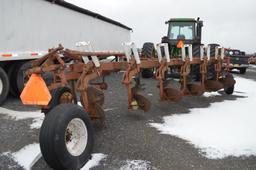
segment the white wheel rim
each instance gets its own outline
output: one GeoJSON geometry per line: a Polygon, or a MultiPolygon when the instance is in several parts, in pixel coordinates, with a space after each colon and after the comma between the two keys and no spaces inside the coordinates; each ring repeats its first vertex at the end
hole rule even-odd
{"type": "Polygon", "coordinates": [[[65,134],[65,142],[67,149],[70,154],[74,156],[78,156],[82,154],[84,151],[87,145],[88,139],[88,132],[85,124],[83,120],[79,118],[75,118],[71,120],[68,125],[65,134]]]}
{"type": "Polygon", "coordinates": [[[0,80],[0,96],[2,94],[3,88],[3,82],[1,78],[0,80]]]}

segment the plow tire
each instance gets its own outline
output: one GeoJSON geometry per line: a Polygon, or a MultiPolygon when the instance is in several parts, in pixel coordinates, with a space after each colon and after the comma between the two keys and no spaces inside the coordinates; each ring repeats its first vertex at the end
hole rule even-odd
{"type": "Polygon", "coordinates": [[[5,71],[0,67],[0,105],[4,102],[8,95],[9,89],[9,80],[7,75],[5,71]]]}
{"type": "MultiPolygon", "coordinates": [[[[233,85],[229,87],[224,87],[224,92],[229,95],[233,94],[235,85],[233,85]]],[[[225,76],[228,77],[233,78],[233,75],[230,73],[225,76]]]]}
{"type": "MultiPolygon", "coordinates": [[[[52,98],[48,105],[48,108],[46,109],[42,109],[42,112],[46,114],[50,112],[52,109],[60,104],[62,104],[62,102],[60,100],[63,94],[67,93],[72,94],[71,89],[67,87],[60,87],[62,88],[58,88],[51,91],[51,94],[52,98]]],[[[67,103],[66,101],[65,103],[67,103]]]]}
{"type": "MultiPolygon", "coordinates": [[[[142,50],[141,55],[146,58],[155,57],[155,49],[154,44],[150,42],[145,42],[147,43],[144,43],[142,50]]],[[[154,77],[154,69],[142,69],[141,74],[143,78],[150,78],[154,77]]]]}
{"type": "Polygon", "coordinates": [[[225,88],[224,89],[225,93],[229,95],[233,94],[234,90],[234,84],[233,86],[225,88]]]}
{"type": "Polygon", "coordinates": [[[90,118],[83,108],[77,105],[73,104],[61,104],[50,111],[44,120],[40,131],[40,135],[39,139],[40,143],[40,147],[43,157],[50,167],[57,170],[78,170],[83,167],[86,162],[91,158],[91,154],[93,147],[93,130],[90,118]],[[74,142],[71,141],[74,140],[74,142]]]}

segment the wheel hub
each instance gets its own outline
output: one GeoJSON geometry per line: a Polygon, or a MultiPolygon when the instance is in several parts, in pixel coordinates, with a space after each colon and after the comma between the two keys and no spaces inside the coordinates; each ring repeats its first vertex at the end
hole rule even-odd
{"type": "Polygon", "coordinates": [[[88,132],[85,124],[82,119],[78,118],[73,118],[69,123],[66,129],[65,136],[65,143],[68,151],[71,155],[76,156],[77,156],[81,155],[84,151],[87,145],[88,139],[88,132]]]}
{"type": "Polygon", "coordinates": [[[73,96],[70,92],[69,92],[65,92],[60,96],[59,103],[73,103],[73,99],[74,101],[73,96]]]}

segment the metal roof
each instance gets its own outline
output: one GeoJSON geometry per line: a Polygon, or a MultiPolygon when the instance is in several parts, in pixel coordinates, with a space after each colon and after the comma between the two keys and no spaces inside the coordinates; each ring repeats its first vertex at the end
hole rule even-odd
{"type": "Polygon", "coordinates": [[[75,5],[67,2],[63,0],[45,0],[47,1],[61,6],[67,8],[84,14],[90,16],[104,21],[115,25],[126,29],[128,30],[132,30],[131,28],[119,22],[118,22],[106,17],[88,10],[75,5]]]}

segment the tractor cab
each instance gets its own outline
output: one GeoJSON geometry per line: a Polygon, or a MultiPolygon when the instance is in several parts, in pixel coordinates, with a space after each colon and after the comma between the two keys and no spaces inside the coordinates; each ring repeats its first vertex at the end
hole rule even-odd
{"type": "Polygon", "coordinates": [[[171,46],[175,46],[181,42],[184,44],[200,45],[201,43],[201,35],[203,23],[198,17],[197,20],[196,20],[192,18],[173,18],[166,22],[167,25],[168,23],[168,31],[167,36],[163,37],[162,40],[163,43],[167,43],[171,46]]]}

